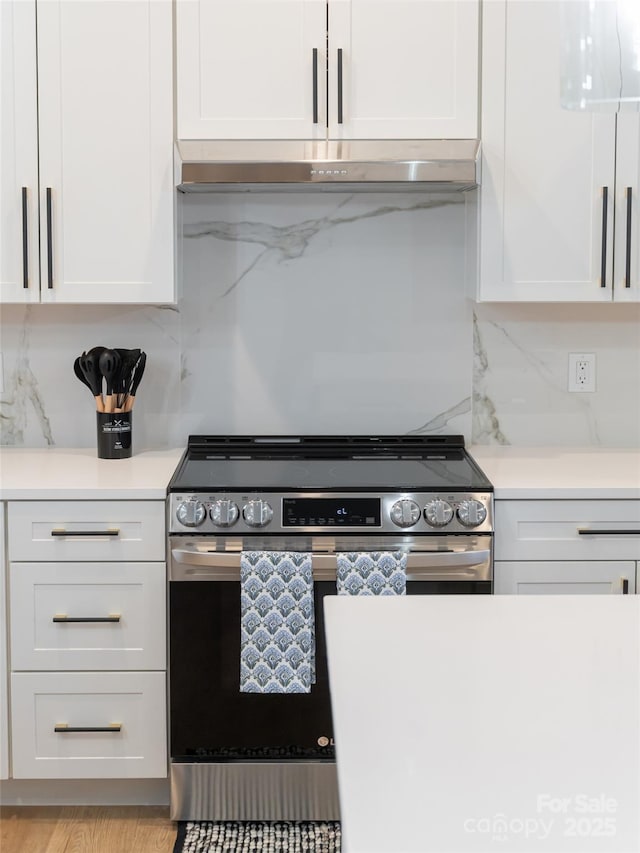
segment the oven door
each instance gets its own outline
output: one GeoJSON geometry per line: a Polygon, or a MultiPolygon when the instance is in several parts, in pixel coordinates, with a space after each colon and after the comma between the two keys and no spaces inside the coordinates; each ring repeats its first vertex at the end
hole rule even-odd
{"type": "Polygon", "coordinates": [[[401,538],[259,537],[174,537],[170,539],[169,635],[170,639],[170,751],[172,762],[172,818],[180,820],[213,819],[334,819],[338,817],[334,751],[323,616],[323,597],[336,594],[336,551],[407,550],[407,594],[490,594],[492,569],[491,536],[401,538]],[[242,550],[311,551],[315,599],[316,681],[309,694],[240,694],[240,556],[242,550]]]}

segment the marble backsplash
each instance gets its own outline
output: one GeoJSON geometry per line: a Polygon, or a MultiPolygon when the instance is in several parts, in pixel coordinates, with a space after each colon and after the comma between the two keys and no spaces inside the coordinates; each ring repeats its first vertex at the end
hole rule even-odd
{"type": "Polygon", "coordinates": [[[137,397],[134,418],[134,448],[180,446],[194,433],[462,433],[468,442],[525,445],[591,445],[634,448],[640,445],[640,305],[475,305],[466,298],[464,283],[464,196],[409,194],[264,194],[181,197],[182,221],[180,295],[177,306],[2,306],[0,346],[4,356],[4,391],[0,396],[0,444],[90,446],[95,443],[95,420],[90,393],[73,375],[74,356],[95,345],[143,348],[148,354],[147,370],[137,397]],[[568,352],[594,352],[597,357],[597,392],[570,395],[567,390],[568,352]]]}

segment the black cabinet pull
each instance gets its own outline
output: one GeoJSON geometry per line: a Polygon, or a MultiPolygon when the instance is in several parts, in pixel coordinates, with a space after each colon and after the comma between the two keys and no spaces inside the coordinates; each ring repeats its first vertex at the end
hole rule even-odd
{"type": "Polygon", "coordinates": [[[629,594],[629,581],[627,578],[623,578],[622,581],[622,594],[625,595],[629,594]]]}
{"type": "Polygon", "coordinates": [[[23,282],[23,288],[28,290],[29,286],[28,253],[28,188],[23,186],[21,195],[22,197],[22,226],[23,282]]]}
{"type": "Polygon", "coordinates": [[[586,528],[578,528],[577,531],[579,535],[640,535],[640,529],[608,529],[586,528]]]}
{"type": "Polygon", "coordinates": [[[339,47],[337,50],[337,110],[338,116],[337,120],[339,124],[343,124],[343,50],[339,47]]]}
{"type": "Polygon", "coordinates": [[[603,185],[602,192],[602,221],[601,266],[600,288],[606,288],[606,266],[607,244],[607,225],[608,203],[608,187],[603,185]]]}
{"type": "Polygon", "coordinates": [[[114,614],[104,617],[70,617],[64,614],[57,614],[51,618],[53,623],[119,623],[121,619],[121,614],[114,614]]]}
{"type": "Polygon", "coordinates": [[[632,187],[626,187],[626,247],[625,270],[625,288],[631,288],[631,251],[632,229],[632,187]]]}
{"type": "Polygon", "coordinates": [[[313,123],[318,124],[318,49],[313,47],[312,56],[312,79],[313,113],[313,123]]]}
{"type": "Polygon", "coordinates": [[[52,222],[52,191],[51,187],[46,187],[46,211],[47,233],[47,259],[48,281],[48,289],[53,289],[53,245],[52,222]]]}
{"type": "Polygon", "coordinates": [[[76,537],[99,536],[119,536],[120,530],[116,528],[111,529],[101,530],[92,530],[82,531],[76,530],[54,529],[51,530],[51,536],[56,537],[76,537]]]}
{"type": "Polygon", "coordinates": [[[76,727],[65,724],[56,724],[54,728],[54,732],[63,734],[70,733],[86,732],[93,733],[99,732],[114,733],[120,732],[123,726],[119,723],[115,723],[108,726],[90,727],[80,726],[76,727]]]}

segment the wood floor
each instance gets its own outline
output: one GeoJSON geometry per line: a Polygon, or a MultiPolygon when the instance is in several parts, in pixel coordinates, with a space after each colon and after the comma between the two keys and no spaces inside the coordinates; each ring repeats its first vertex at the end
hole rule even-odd
{"type": "Polygon", "coordinates": [[[168,807],[16,807],[0,806],[0,853],[172,853],[178,826],[168,819],[168,807]]]}

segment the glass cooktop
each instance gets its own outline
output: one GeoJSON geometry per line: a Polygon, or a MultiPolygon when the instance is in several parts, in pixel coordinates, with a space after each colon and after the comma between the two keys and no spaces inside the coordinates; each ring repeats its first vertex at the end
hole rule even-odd
{"type": "Polygon", "coordinates": [[[249,438],[243,446],[239,440],[211,437],[190,437],[187,450],[169,486],[170,492],[198,492],[230,490],[281,492],[310,490],[325,491],[416,491],[425,490],[492,491],[491,483],[466,451],[461,436],[423,436],[419,437],[397,436],[370,437],[360,436],[355,438],[302,439],[291,439],[287,437],[249,438]]]}

